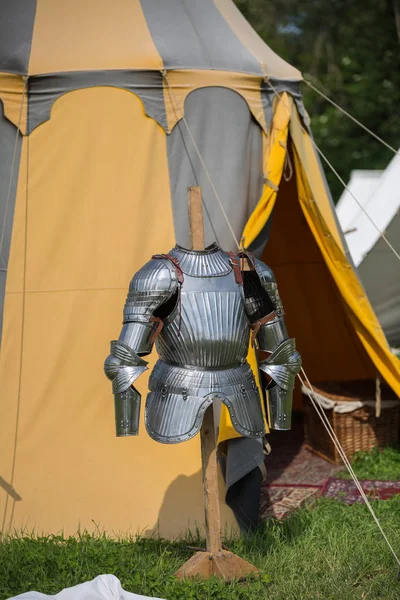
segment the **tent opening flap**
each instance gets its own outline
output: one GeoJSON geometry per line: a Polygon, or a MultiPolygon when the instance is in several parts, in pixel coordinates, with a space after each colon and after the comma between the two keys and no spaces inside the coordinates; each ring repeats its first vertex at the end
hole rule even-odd
{"type": "MultiPolygon", "coordinates": [[[[300,207],[295,175],[288,182],[282,178],[275,207],[270,236],[265,248],[262,258],[274,271],[285,311],[285,318],[290,336],[296,338],[296,345],[302,356],[304,367],[311,381],[363,379],[375,377],[376,370],[350,322],[346,306],[332,277],[300,207]]],[[[298,387],[295,399],[295,408],[301,408],[301,393],[298,387]]]]}

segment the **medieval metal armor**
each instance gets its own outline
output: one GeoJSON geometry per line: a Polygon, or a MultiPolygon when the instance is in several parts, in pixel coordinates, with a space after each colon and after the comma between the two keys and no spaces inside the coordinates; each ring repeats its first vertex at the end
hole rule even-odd
{"type": "Polygon", "coordinates": [[[131,383],[148,367],[142,357],[150,353],[154,342],[159,356],[150,378],[145,410],[145,424],[150,437],[164,443],[175,443],[191,439],[200,429],[204,413],[214,399],[219,398],[228,408],[234,428],[243,436],[261,439],[265,430],[258,388],[250,367],[246,360],[251,332],[258,347],[271,354],[259,366],[271,379],[267,386],[270,427],[281,429],[290,429],[291,399],[295,376],[300,367],[300,357],[294,346],[294,340],[288,339],[283,319],[283,310],[272,271],[261,262],[243,254],[238,256],[223,251],[215,243],[203,251],[191,251],[177,246],[166,255],[156,255],[133,276],[124,310],[123,326],[119,340],[111,342],[111,353],[105,364],[106,375],[112,380],[115,398],[117,435],[137,435],[140,396],[131,383]],[[250,270],[244,271],[239,265],[247,260],[250,270]]]}
{"type": "MultiPolygon", "coordinates": [[[[270,427],[274,429],[287,430],[291,428],[292,403],[295,378],[301,367],[301,358],[295,347],[295,340],[288,338],[284,317],[284,313],[275,278],[270,268],[259,260],[253,260],[250,256],[245,256],[251,263],[262,287],[273,304],[274,310],[253,323],[253,335],[257,342],[258,350],[271,353],[268,358],[260,362],[259,366],[260,370],[268,375],[271,379],[266,388],[267,414],[270,427]]],[[[252,292],[250,296],[254,302],[254,298],[261,298],[260,290],[252,292]]]]}

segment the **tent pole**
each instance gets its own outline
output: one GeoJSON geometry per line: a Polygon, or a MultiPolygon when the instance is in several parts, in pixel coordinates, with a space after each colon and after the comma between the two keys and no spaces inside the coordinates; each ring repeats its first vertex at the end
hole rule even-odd
{"type": "MultiPolygon", "coordinates": [[[[208,578],[214,575],[229,581],[236,579],[242,579],[247,576],[257,574],[258,570],[254,566],[232,553],[222,550],[220,509],[218,485],[218,474],[216,438],[213,405],[211,405],[205,413],[200,433],[201,439],[202,474],[204,496],[206,541],[206,552],[198,552],[181,567],[175,574],[177,578],[189,578],[197,576],[208,578]]],[[[201,187],[188,187],[189,222],[190,228],[191,249],[200,251],[205,249],[201,187]]]]}

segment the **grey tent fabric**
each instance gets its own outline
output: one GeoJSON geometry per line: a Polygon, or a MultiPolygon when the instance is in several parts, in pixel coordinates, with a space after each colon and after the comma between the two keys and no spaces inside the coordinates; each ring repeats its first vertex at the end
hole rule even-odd
{"type": "Polygon", "coordinates": [[[33,29],[36,10],[36,0],[2,0],[1,5],[0,34],[0,72],[8,72],[20,74],[26,74],[28,71],[28,66],[31,48],[33,29]]]}
{"type": "Polygon", "coordinates": [[[229,440],[229,449],[227,453],[225,472],[225,479],[227,488],[231,487],[249,472],[260,465],[264,462],[264,451],[262,441],[249,438],[238,438],[229,440]]]}
{"type": "Polygon", "coordinates": [[[163,0],[141,0],[141,5],[150,31],[158,51],[162,58],[166,69],[214,69],[257,74],[262,75],[261,64],[250,51],[241,43],[220,13],[212,0],[171,0],[167,3],[163,0]]]}
{"type": "Polygon", "coordinates": [[[295,103],[304,127],[310,132],[309,127],[309,118],[304,106],[301,93],[301,83],[298,81],[286,81],[271,77],[263,81],[261,85],[261,95],[265,118],[268,128],[271,122],[273,114],[273,107],[278,95],[284,92],[286,92],[291,95],[295,103]]]}
{"type": "Polygon", "coordinates": [[[146,114],[158,122],[167,131],[167,121],[164,100],[162,74],[157,71],[143,71],[114,70],[110,71],[82,71],[35,76],[29,78],[29,116],[28,120],[29,126],[28,132],[29,134],[38,126],[50,118],[52,106],[57,99],[64,94],[74,90],[98,86],[110,86],[125,89],[137,95],[143,103],[146,114]]]}
{"type": "Polygon", "coordinates": [[[248,438],[236,438],[227,441],[225,454],[219,451],[219,461],[226,486],[225,500],[234,513],[243,534],[256,530],[259,523],[260,498],[262,478],[262,472],[260,467],[264,462],[264,451],[262,441],[248,438]]]}
{"type": "MultiPolygon", "coordinates": [[[[204,88],[191,93],[185,102],[185,116],[194,139],[202,157],[205,157],[206,166],[225,210],[228,214],[236,239],[240,242],[243,226],[254,209],[261,195],[263,182],[262,169],[262,136],[261,129],[252,116],[246,103],[239,94],[224,88],[204,88]]],[[[167,146],[175,230],[177,242],[187,248],[189,244],[188,212],[187,205],[187,186],[199,185],[202,187],[205,218],[205,241],[207,246],[215,241],[225,250],[237,250],[236,244],[230,229],[221,213],[221,209],[197,154],[184,122],[181,119],[167,140],[167,146]],[[218,223],[218,232],[213,229],[213,222],[218,223]]]]}
{"type": "MultiPolygon", "coordinates": [[[[160,71],[122,70],[97,70],[91,71],[62,72],[53,74],[30,76],[28,91],[29,100],[28,135],[32,132],[35,128],[50,118],[52,107],[55,101],[64,94],[75,90],[99,86],[110,86],[128,90],[137,95],[143,103],[146,114],[155,120],[168,132],[168,128],[164,98],[163,77],[160,71]]],[[[267,129],[271,126],[273,111],[273,103],[276,97],[275,90],[279,93],[285,91],[292,95],[306,127],[308,118],[301,99],[299,82],[292,82],[272,79],[274,91],[265,81],[262,85],[261,95],[267,129]]]]}
{"type": "Polygon", "coordinates": [[[0,179],[0,341],[1,343],[2,322],[3,314],[6,279],[10,248],[15,202],[19,169],[22,141],[22,136],[18,134],[14,126],[3,116],[2,104],[0,101],[0,108],[1,112],[0,117],[0,179]],[[15,146],[15,157],[13,166],[14,148],[15,146]]]}

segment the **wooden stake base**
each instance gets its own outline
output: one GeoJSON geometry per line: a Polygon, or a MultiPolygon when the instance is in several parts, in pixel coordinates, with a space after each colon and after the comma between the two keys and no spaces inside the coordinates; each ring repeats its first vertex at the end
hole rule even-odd
{"type": "Polygon", "coordinates": [[[217,553],[203,552],[198,552],[185,563],[175,574],[178,579],[193,578],[197,576],[207,579],[213,575],[220,578],[224,579],[227,583],[234,580],[242,580],[251,575],[259,575],[258,569],[248,562],[233,553],[226,551],[221,551],[217,553]]]}

